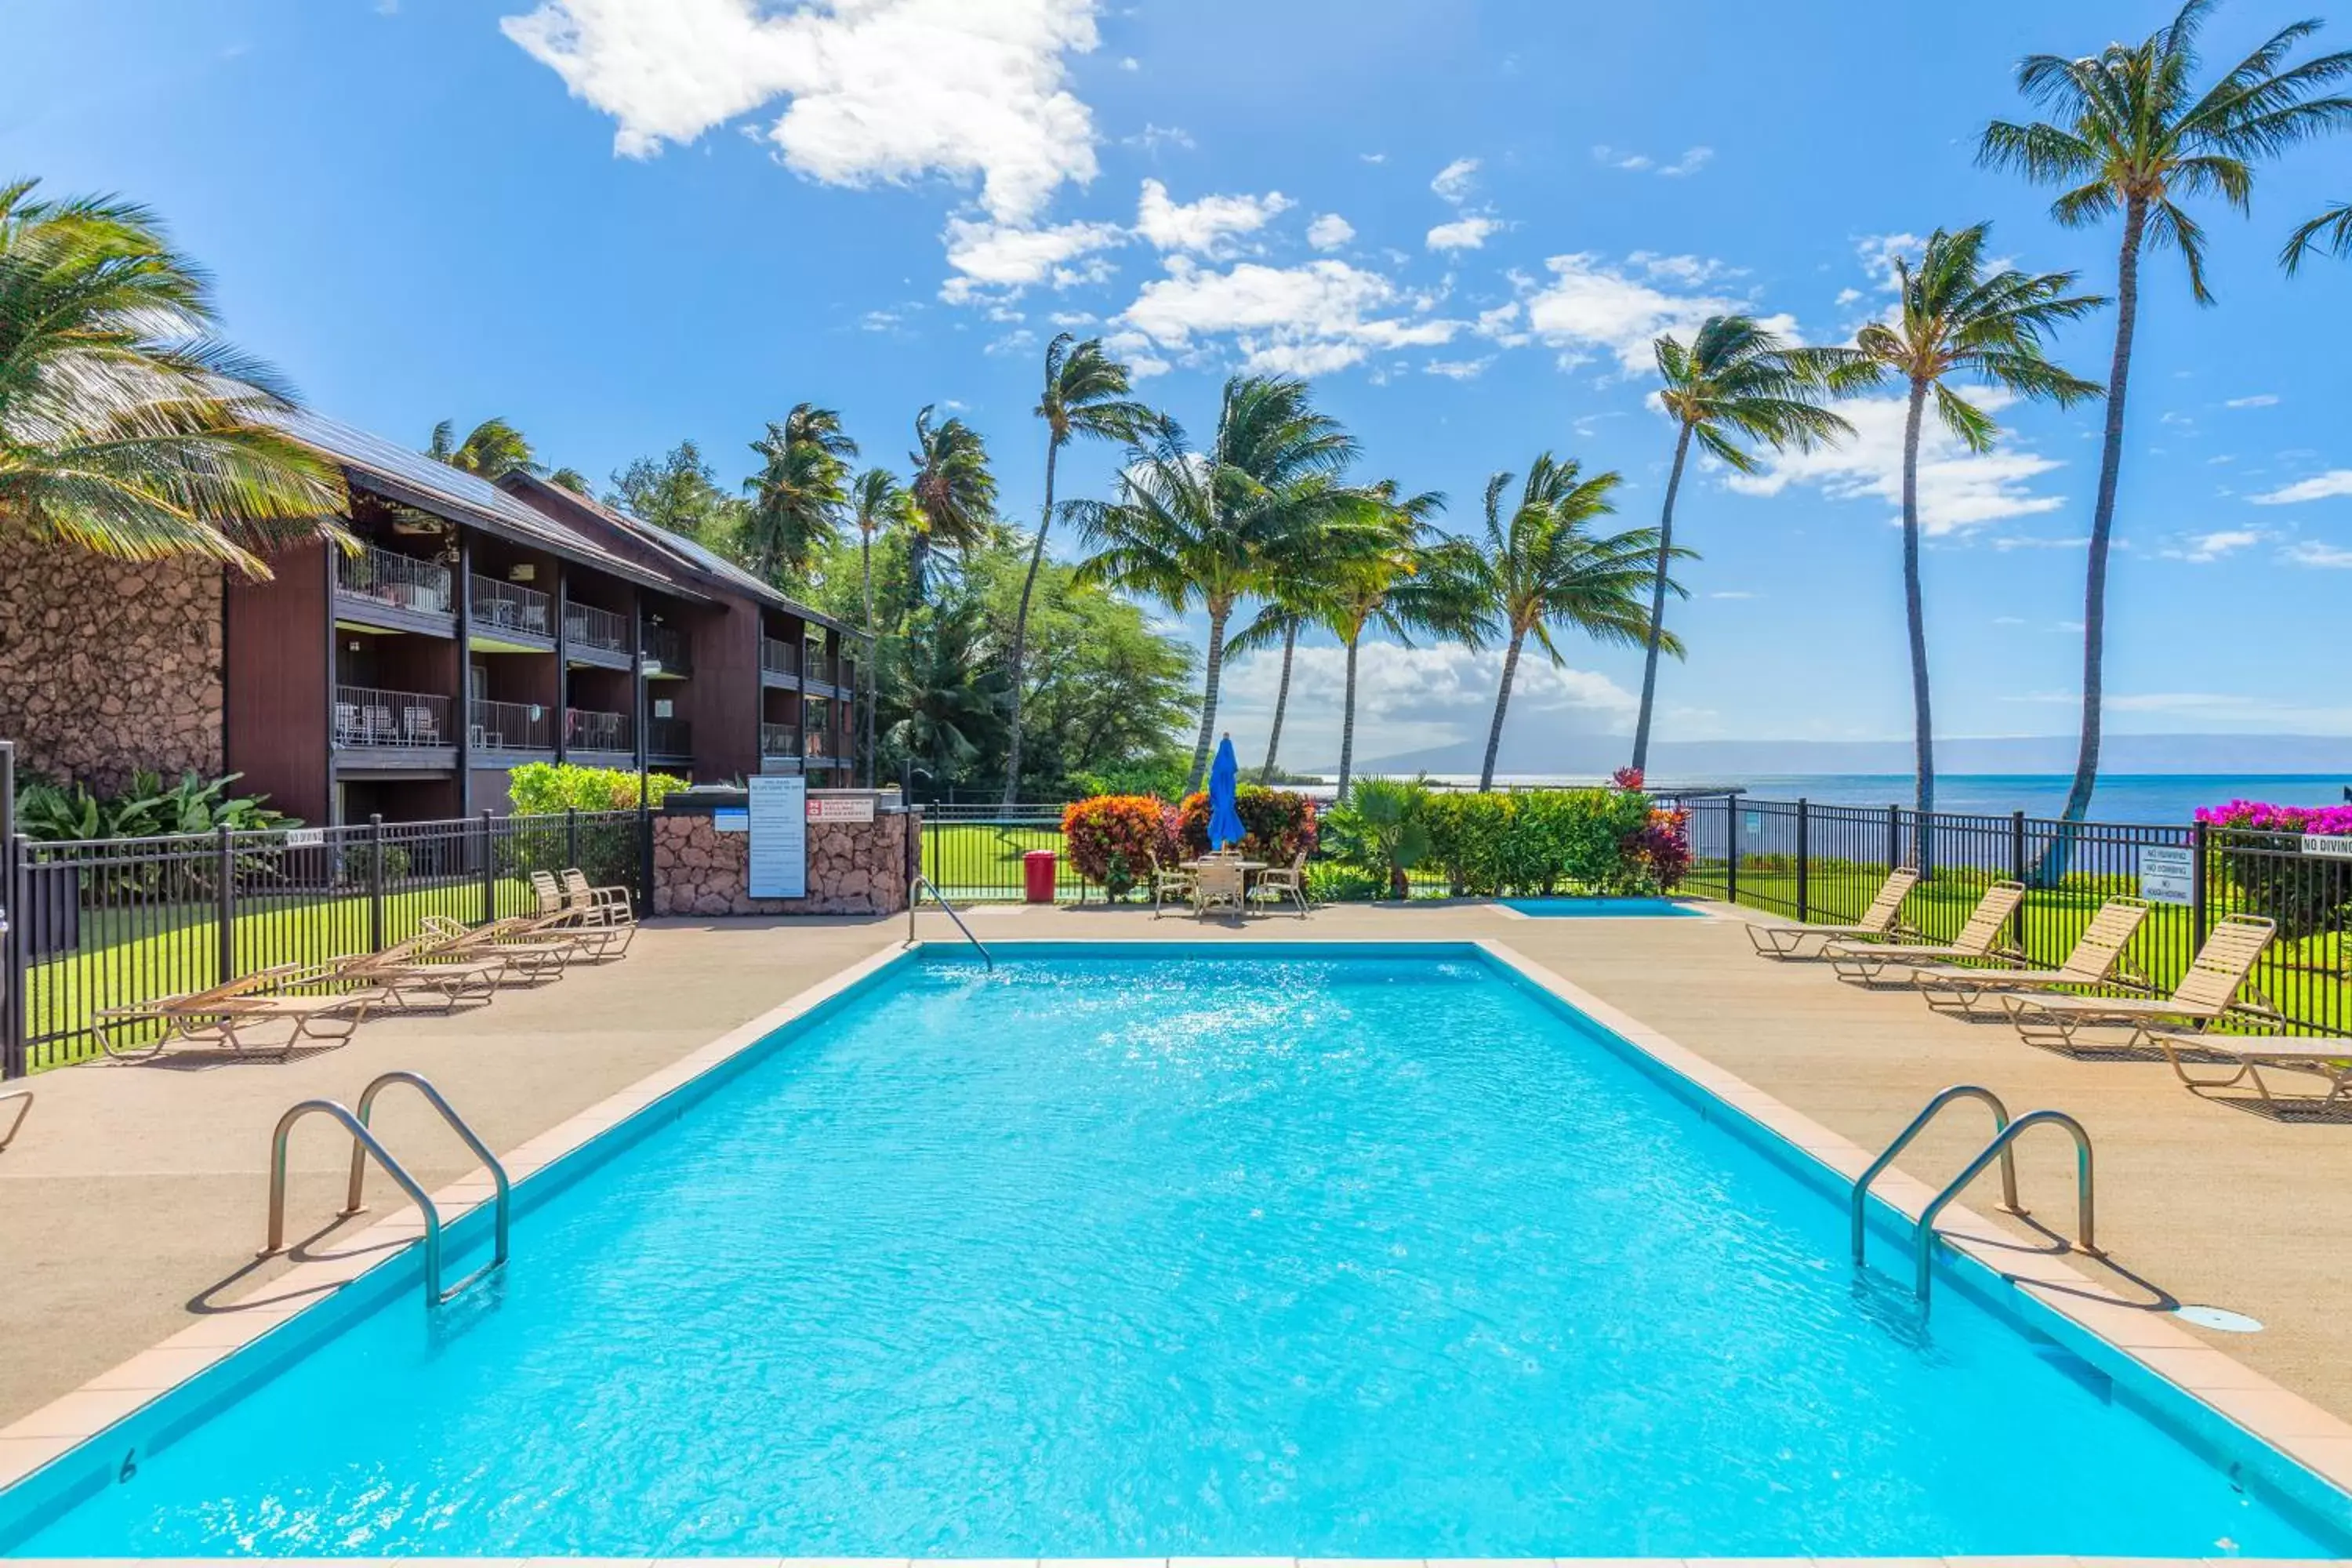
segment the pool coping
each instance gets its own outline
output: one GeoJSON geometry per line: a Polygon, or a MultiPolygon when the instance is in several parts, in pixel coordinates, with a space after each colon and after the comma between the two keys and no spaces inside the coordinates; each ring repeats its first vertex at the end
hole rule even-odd
{"type": "MultiPolygon", "coordinates": [[[[2053,1254],[2027,1249],[1958,1202],[1947,1207],[1938,1235],[1947,1246],[2062,1317],[2110,1351],[2339,1490],[2352,1495],[2352,1426],[2177,1326],[2124,1300],[2053,1254]]],[[[425,1230],[422,1214],[406,1208],[332,1241],[338,1251],[299,1260],[236,1299],[0,1430],[0,1492],[175,1392],[269,1332],[337,1300],[348,1285],[409,1260],[425,1230]]],[[[1504,942],[1487,937],[1318,937],[1304,931],[1272,944],[1286,947],[1474,949],[1507,973],[1575,1010],[1665,1071],[1727,1107],[1833,1174],[1852,1182],[1874,1155],[1504,942]]],[[[928,947],[960,952],[961,942],[891,942],[499,1156],[515,1184],[548,1169],[763,1043],[777,1031],[928,947]]],[[[884,1568],[938,1561],[974,1567],[1083,1568],[1087,1564],[1161,1564],[1165,1568],[1255,1568],[1303,1563],[1344,1568],[1499,1568],[1505,1564],[1835,1563],[2049,1565],[2117,1563],[2126,1559],[2060,1555],[1939,1558],[1336,1559],[1275,1557],[931,1559],[871,1558],[535,1559],[575,1563],[754,1563],[799,1568],[884,1568]]],[[[432,1193],[446,1232],[482,1212],[494,1194],[486,1171],[450,1183],[432,1193]]],[[[1000,948],[1194,945],[1173,931],[1165,934],[996,938],[1000,948]]],[[[1913,1221],[1937,1191],[1895,1167],[1880,1175],[1872,1194],[1913,1221]]],[[[2130,1559],[2130,1563],[2249,1563],[2242,1558],[2130,1559]]],[[[1219,947],[1231,955],[1266,946],[1219,947]]],[[[73,1559],[79,1563],[155,1559],[73,1559]]],[[[520,1563],[531,1558],[468,1560],[520,1563]]]]}

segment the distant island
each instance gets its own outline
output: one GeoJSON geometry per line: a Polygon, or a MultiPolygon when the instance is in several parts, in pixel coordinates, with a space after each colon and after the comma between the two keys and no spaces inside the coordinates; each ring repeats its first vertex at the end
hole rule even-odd
{"type": "MultiPolygon", "coordinates": [[[[2260,775],[2334,773],[2352,781],[2352,737],[2298,734],[2108,734],[2103,749],[2102,772],[2112,774],[2260,775]]],[[[1738,780],[1760,775],[1908,773],[1913,761],[1908,741],[1840,742],[1799,740],[1658,742],[1652,744],[1652,773],[1661,778],[1738,780]]],[[[1620,735],[1540,732],[1531,724],[1523,731],[1507,733],[1498,760],[1497,775],[1604,775],[1625,762],[1628,742],[1620,735]]],[[[2071,773],[2077,742],[2071,736],[1944,738],[1936,746],[1939,769],[1951,773],[2022,775],[2071,773]]],[[[1483,759],[1483,738],[1371,759],[1358,764],[1360,773],[1476,774],[1483,759]]]]}

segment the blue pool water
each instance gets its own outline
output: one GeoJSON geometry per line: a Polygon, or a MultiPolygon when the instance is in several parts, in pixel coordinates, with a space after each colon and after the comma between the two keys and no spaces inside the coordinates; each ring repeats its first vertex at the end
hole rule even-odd
{"type": "Polygon", "coordinates": [[[1509,909],[1535,918],[1701,918],[1700,911],[1668,899],[1632,897],[1560,897],[1555,898],[1506,899],[1497,900],[1509,909]]]}
{"type": "Polygon", "coordinates": [[[524,1215],[502,1280],[436,1315],[405,1289],[12,1548],[22,1554],[1152,1555],[1512,1556],[2047,1553],[2315,1555],[2336,1550],[2142,1415],[2102,1373],[1948,1287],[1928,1330],[1893,1278],[1851,1272],[1839,1204],[1632,1065],[1598,1031],[1465,949],[1340,957],[1053,951],[1001,957],[993,975],[940,953],[896,966],[694,1106],[524,1215]]]}

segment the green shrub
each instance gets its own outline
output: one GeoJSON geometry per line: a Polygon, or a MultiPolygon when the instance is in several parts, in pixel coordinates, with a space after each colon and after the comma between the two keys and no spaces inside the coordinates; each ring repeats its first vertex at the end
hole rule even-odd
{"type": "Polygon", "coordinates": [[[1062,823],[1066,851],[1084,879],[1103,884],[1113,901],[1118,900],[1148,875],[1153,858],[1170,867],[1181,858],[1174,811],[1159,798],[1148,795],[1102,795],[1075,803],[1066,808],[1062,823]]]}
{"type": "Polygon", "coordinates": [[[1435,796],[1423,782],[1371,778],[1357,781],[1348,800],[1334,805],[1326,816],[1331,852],[1343,863],[1397,900],[1410,896],[1408,872],[1429,858],[1433,844],[1429,820],[1435,796]]]}
{"type": "MultiPolygon", "coordinates": [[[[530,763],[511,770],[509,795],[517,816],[555,815],[569,810],[593,812],[635,809],[639,804],[638,775],[635,771],[588,767],[569,763],[530,763]]],[[[688,781],[657,771],[645,776],[647,804],[657,805],[670,793],[688,787],[688,781]]]]}
{"type": "Polygon", "coordinates": [[[32,839],[54,842],[146,837],[209,833],[225,826],[236,831],[262,830],[300,826],[299,819],[266,807],[267,795],[229,797],[226,788],[243,775],[234,773],[208,781],[191,769],[169,787],[156,772],[136,771],[124,793],[102,798],[79,783],[61,784],[44,779],[30,779],[17,790],[17,830],[32,839]]]}
{"type": "MultiPolygon", "coordinates": [[[[1313,854],[1319,839],[1315,802],[1305,795],[1246,784],[1237,786],[1235,807],[1245,832],[1239,847],[1245,858],[1263,860],[1270,865],[1287,866],[1301,853],[1313,854]]],[[[1186,796],[1179,814],[1179,826],[1184,849],[1193,857],[1208,852],[1209,803],[1205,792],[1186,796]]]]}
{"type": "Polygon", "coordinates": [[[1379,878],[1349,865],[1332,860],[1316,860],[1309,863],[1307,869],[1307,889],[1310,901],[1319,903],[1372,900],[1381,897],[1386,889],[1379,878]]]}
{"type": "MultiPolygon", "coordinates": [[[[1636,790],[1598,788],[1503,793],[1419,793],[1406,816],[1419,824],[1427,847],[1420,862],[1442,870],[1450,891],[1457,896],[1546,895],[1560,892],[1618,893],[1659,889],[1681,868],[1660,839],[1647,796],[1636,790]]],[[[1379,842],[1368,838],[1358,820],[1367,809],[1391,815],[1398,808],[1385,800],[1369,805],[1360,785],[1355,798],[1331,814],[1332,834],[1355,847],[1350,861],[1365,871],[1390,876],[1395,868],[1382,864],[1379,842]]],[[[1418,787],[1369,780],[1387,790],[1418,787]]]]}

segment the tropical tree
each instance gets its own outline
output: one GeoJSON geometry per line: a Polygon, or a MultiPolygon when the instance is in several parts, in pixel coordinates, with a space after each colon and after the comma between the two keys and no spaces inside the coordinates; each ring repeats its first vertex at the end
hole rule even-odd
{"type": "Polygon", "coordinates": [[[289,436],[279,423],[295,395],[269,369],[211,335],[217,318],[207,279],[172,246],[148,209],[101,196],[38,201],[30,179],[0,186],[0,530],[133,561],[189,554],[226,563],[256,578],[269,575],[264,555],[284,542],[321,537],[349,542],[331,520],[348,507],[338,469],[289,436]]]}
{"type": "Polygon", "coordinates": [[[478,423],[461,441],[456,439],[454,421],[443,420],[435,425],[425,454],[433,459],[491,481],[511,472],[540,474],[545,470],[525,436],[502,417],[492,416],[478,423]]]}
{"type": "Polygon", "coordinates": [[[719,488],[715,469],[702,456],[696,442],[688,438],[659,458],[641,457],[611,477],[614,489],[604,498],[605,502],[655,525],[719,548],[729,545],[744,504],[719,488]]]}
{"type": "Polygon", "coordinates": [[[749,566],[761,577],[773,581],[785,573],[795,578],[805,576],[815,550],[834,541],[838,515],[847,500],[845,483],[858,446],[845,432],[837,412],[803,402],[794,406],[781,425],[770,421],[763,437],[751,445],[761,460],[761,470],[744,484],[751,500],[740,542],[749,566]]]}
{"type": "Polygon", "coordinates": [[[1702,322],[1687,347],[1670,332],[1653,341],[1654,356],[1663,382],[1660,400],[1678,430],[1655,544],[1643,676],[1631,765],[1636,771],[1647,769],[1659,658],[1666,644],[1664,616],[1676,500],[1689,451],[1694,444],[1740,473],[1751,472],[1757,465],[1748,443],[1805,450],[1852,432],[1846,421],[1822,405],[1827,363],[1820,351],[1790,347],[1749,316],[1717,315],[1702,322]]]}
{"type": "Polygon", "coordinates": [[[909,565],[909,608],[924,602],[930,553],[940,546],[964,550],[985,541],[992,524],[996,482],[989,468],[984,442],[978,432],[955,416],[933,425],[934,405],[920,409],[916,419],[916,449],[908,455],[915,470],[908,487],[914,524],[909,565]]]}
{"type": "Polygon", "coordinates": [[[2312,250],[2323,248],[2338,257],[2352,257],[2352,202],[2335,206],[2301,226],[2292,235],[2279,259],[2290,277],[2298,269],[2302,258],[2312,250]]]}
{"type": "Polygon", "coordinates": [[[1002,724],[1001,670],[987,647],[985,616],[978,601],[965,598],[921,612],[910,623],[906,636],[893,640],[886,697],[895,714],[885,741],[937,785],[960,780],[993,742],[1002,724]]]}
{"type": "MultiPolygon", "coordinates": [[[[1480,790],[1491,788],[1510,693],[1524,645],[1531,636],[1558,668],[1566,663],[1553,638],[1554,627],[1570,628],[1601,643],[1652,646],[1680,658],[1683,649],[1677,638],[1660,630],[1643,603],[1653,586],[1654,561],[1690,558],[1691,551],[1661,543],[1662,530],[1644,528],[1603,536],[1591,531],[1594,520],[1615,512],[1612,494],[1622,480],[1613,471],[1585,479],[1575,460],[1559,461],[1546,452],[1530,468],[1517,500],[1504,510],[1513,475],[1499,471],[1490,478],[1484,497],[1484,538],[1474,581],[1483,602],[1482,631],[1505,638],[1506,653],[1481,774],[1480,790]]],[[[1668,576],[1665,590],[1680,595],[1685,591],[1668,576]]]]}
{"type": "Polygon", "coordinates": [[[1226,640],[1226,658],[1263,652],[1278,645],[1281,651],[1277,686],[1260,782],[1270,784],[1276,776],[1278,751],[1286,721],[1299,633],[1318,623],[1326,584],[1323,574],[1328,558],[1314,547],[1312,538],[1302,538],[1297,547],[1269,553],[1259,589],[1260,605],[1253,618],[1226,640]]]}
{"type": "Polygon", "coordinates": [[[872,547],[877,535],[893,527],[908,523],[908,497],[890,470],[878,466],[868,468],[858,476],[851,489],[852,521],[859,540],[860,588],[863,605],[863,623],[868,654],[859,666],[868,688],[864,706],[866,725],[865,750],[870,765],[874,752],[875,703],[873,698],[874,661],[870,652],[876,646],[872,561],[872,547]]]}
{"type": "Polygon", "coordinates": [[[2075,293],[2076,273],[2029,274],[2009,267],[1989,271],[1984,252],[1989,226],[1979,224],[1952,234],[1939,228],[1928,237],[1915,267],[1906,255],[1893,258],[1898,306],[1892,321],[1873,321],[1857,332],[1854,350],[1830,373],[1839,391],[1852,391],[1900,380],[1906,389],[1902,474],[1903,575],[1915,710],[1916,807],[1923,817],[1934,808],[1935,777],[1929,677],[1921,581],[1918,464],[1924,416],[1931,395],[1939,423],[1973,454],[1990,450],[2001,432],[1990,415],[1953,389],[1952,381],[1965,378],[2063,406],[2099,395],[2102,388],[2055,365],[2045,354],[2044,338],[2055,325],[2080,318],[2105,302],[2097,296],[2075,293]]]}
{"type": "Polygon", "coordinates": [[[593,486],[581,471],[568,466],[556,469],[547,476],[550,483],[575,493],[584,498],[593,498],[593,486]]]}
{"type": "Polygon", "coordinates": [[[1048,434],[1044,500],[1007,653],[1010,739],[1003,802],[1009,809],[1017,798],[1023,752],[1024,665],[1031,605],[1053,518],[1057,460],[1061,448],[1077,437],[1132,444],[1144,437],[1160,417],[1145,405],[1128,397],[1132,383],[1128,366],[1108,353],[1100,338],[1078,342],[1066,331],[1050,342],[1045,355],[1044,387],[1034,413],[1045,423],[1048,434]]]}
{"type": "Polygon", "coordinates": [[[2286,64],[2298,45],[2320,29],[2315,19],[2283,27],[2201,91],[2194,85],[2200,68],[2196,37],[2215,0],[2188,0],[2170,23],[2137,44],[2112,43],[2095,56],[2030,55],[2017,67],[2019,90],[2052,118],[2027,123],[1995,121],[1981,134],[1979,163],[2063,188],[2050,209],[2060,225],[2081,228],[2119,216],[2122,228],[2115,296],[2117,311],[2086,574],[2080,746],[2063,819],[2083,820],[2096,781],[2101,744],[2106,573],[2122,456],[2127,389],[2138,307],[2138,264],[2144,246],[2171,247],[2180,251],[2193,297],[2202,305],[2213,301],[2204,276],[2204,231],[2179,203],[2185,198],[2218,197],[2242,212],[2248,209],[2255,163],[2310,137],[2352,124],[2352,99],[2319,90],[2352,71],[2352,53],[2340,52],[2286,64]]]}

